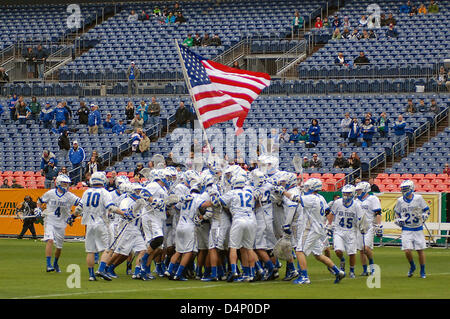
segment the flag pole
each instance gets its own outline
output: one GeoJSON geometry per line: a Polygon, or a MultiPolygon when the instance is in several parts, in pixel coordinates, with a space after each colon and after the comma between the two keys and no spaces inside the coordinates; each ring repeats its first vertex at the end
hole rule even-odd
{"type": "Polygon", "coordinates": [[[208,139],[207,134],[202,121],[201,122],[201,117],[198,109],[196,101],[193,95],[191,84],[189,80],[189,79],[182,56],[177,39],[175,39],[175,42],[180,61],[185,81],[186,84],[189,92],[189,94],[193,103],[194,109],[196,113],[197,117],[202,129],[208,150],[210,156],[212,156],[212,152],[208,139]]]}

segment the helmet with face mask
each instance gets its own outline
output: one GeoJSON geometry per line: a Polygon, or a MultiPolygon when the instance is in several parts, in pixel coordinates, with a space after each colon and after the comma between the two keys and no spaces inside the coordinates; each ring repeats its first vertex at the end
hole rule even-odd
{"type": "Polygon", "coordinates": [[[94,172],[91,176],[90,180],[89,181],[92,186],[105,186],[107,183],[107,178],[104,172],[101,172],[97,171],[99,172],[94,172]]]}
{"type": "Polygon", "coordinates": [[[286,190],[296,186],[297,182],[297,177],[295,173],[285,172],[283,172],[283,173],[279,179],[278,180],[278,184],[284,187],[286,190]]]}
{"type": "Polygon", "coordinates": [[[400,186],[400,189],[403,195],[403,198],[407,198],[413,193],[415,188],[414,185],[413,181],[409,180],[406,180],[402,182],[400,186]]]}
{"type": "Polygon", "coordinates": [[[304,184],[305,191],[308,193],[311,193],[317,191],[317,192],[322,190],[322,182],[320,179],[316,178],[309,178],[304,184]]]}
{"type": "Polygon", "coordinates": [[[367,182],[361,182],[356,185],[355,190],[357,194],[359,199],[365,198],[363,197],[370,192],[371,188],[370,184],[367,182]]]}
{"type": "Polygon", "coordinates": [[[58,175],[55,181],[56,188],[62,192],[63,193],[67,192],[71,183],[71,179],[67,175],[63,174],[59,175],[58,175]]]}
{"type": "Polygon", "coordinates": [[[257,187],[261,187],[266,181],[266,175],[259,169],[254,169],[250,174],[252,178],[253,186],[257,187]]]}
{"type": "Polygon", "coordinates": [[[355,196],[355,186],[348,184],[343,187],[341,193],[342,191],[342,197],[344,205],[348,205],[351,204],[355,196]]]}

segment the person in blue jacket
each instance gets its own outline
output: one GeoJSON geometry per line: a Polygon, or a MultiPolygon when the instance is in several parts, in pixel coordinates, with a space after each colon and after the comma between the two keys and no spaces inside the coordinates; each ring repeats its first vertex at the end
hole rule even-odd
{"type": "Polygon", "coordinates": [[[348,136],[349,143],[353,143],[356,147],[358,142],[358,137],[359,137],[361,133],[361,129],[357,119],[358,118],[354,117],[349,125],[350,130],[348,136]]]}
{"type": "Polygon", "coordinates": [[[411,7],[411,3],[409,0],[407,3],[402,5],[401,7],[400,5],[399,11],[400,9],[400,13],[404,13],[409,14],[411,11],[412,5],[411,7]]]}
{"type": "Polygon", "coordinates": [[[8,107],[10,112],[10,119],[11,121],[15,121],[17,119],[16,116],[16,103],[18,100],[18,98],[16,94],[14,94],[11,98],[8,103],[8,107]]]}
{"type": "Polygon", "coordinates": [[[316,147],[320,140],[320,127],[317,119],[313,119],[312,122],[311,126],[310,126],[308,131],[309,139],[309,143],[314,145],[316,147]]]}
{"type": "Polygon", "coordinates": [[[88,116],[88,120],[89,134],[98,134],[98,126],[101,125],[102,121],[101,120],[101,115],[98,109],[98,106],[93,104],[91,104],[91,111],[88,116]]]}
{"type": "Polygon", "coordinates": [[[403,158],[405,156],[406,140],[406,121],[404,121],[403,116],[399,114],[397,121],[394,122],[394,127],[393,125],[395,141],[396,143],[400,142],[400,154],[403,158]]]}
{"type": "Polygon", "coordinates": [[[56,126],[58,129],[62,121],[66,121],[67,118],[69,114],[67,110],[62,103],[58,103],[57,106],[54,111],[55,117],[56,126]]]}
{"type": "Polygon", "coordinates": [[[119,135],[124,134],[126,129],[126,125],[125,125],[123,120],[119,120],[119,121],[112,129],[112,133],[119,135]]]}
{"type": "Polygon", "coordinates": [[[73,141],[73,146],[70,150],[68,155],[69,159],[72,164],[73,168],[76,168],[82,166],[82,164],[85,159],[85,152],[83,148],[79,146],[77,140],[73,141]]]}
{"type": "Polygon", "coordinates": [[[45,107],[41,109],[41,111],[39,117],[40,121],[44,122],[43,123],[44,128],[51,129],[52,127],[52,122],[54,118],[54,109],[51,107],[50,102],[46,102],[45,107]]]}
{"type": "Polygon", "coordinates": [[[375,126],[372,124],[370,119],[368,118],[366,118],[364,123],[361,128],[361,131],[363,136],[363,140],[366,144],[368,148],[369,147],[372,145],[372,140],[376,130],[375,126]]]}
{"type": "Polygon", "coordinates": [[[103,123],[103,128],[109,132],[111,132],[113,127],[114,127],[116,123],[114,119],[112,117],[111,113],[108,113],[104,122],[103,123]]]}

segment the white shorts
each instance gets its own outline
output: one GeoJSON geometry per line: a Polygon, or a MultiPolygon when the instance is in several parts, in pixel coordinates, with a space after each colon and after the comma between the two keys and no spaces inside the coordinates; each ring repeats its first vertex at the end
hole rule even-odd
{"type": "Polygon", "coordinates": [[[106,224],[94,224],[92,225],[87,225],[86,229],[85,244],[85,249],[87,253],[94,253],[101,252],[105,250],[109,249],[109,245],[112,243],[109,228],[106,224]]]}
{"type": "Polygon", "coordinates": [[[218,249],[220,230],[220,224],[219,220],[215,220],[215,219],[211,221],[211,225],[209,233],[208,244],[208,249],[218,249]]]}
{"type": "Polygon", "coordinates": [[[44,223],[44,232],[43,241],[53,240],[54,244],[56,248],[61,249],[63,246],[64,239],[66,226],[62,227],[56,226],[52,224],[46,223],[44,223]]]}
{"type": "Polygon", "coordinates": [[[414,231],[404,230],[403,229],[401,237],[402,245],[402,250],[421,250],[426,249],[426,242],[423,230],[414,231]]]}
{"type": "Polygon", "coordinates": [[[198,250],[208,250],[209,248],[208,239],[209,241],[209,235],[211,224],[208,222],[204,222],[206,223],[203,223],[199,226],[195,227],[196,236],[197,240],[197,244],[198,250]]]}
{"type": "Polygon", "coordinates": [[[224,212],[221,213],[219,231],[217,241],[217,249],[222,250],[227,250],[229,245],[229,237],[231,225],[231,220],[228,214],[224,212]]]}
{"type": "Polygon", "coordinates": [[[117,236],[119,231],[119,223],[115,222],[113,222],[109,224],[110,244],[111,243],[112,243],[117,236]]]}
{"type": "Polygon", "coordinates": [[[164,238],[163,247],[165,248],[175,246],[175,240],[176,232],[176,228],[173,227],[173,224],[166,224],[164,230],[164,234],[165,234],[164,238]]]}
{"type": "Polygon", "coordinates": [[[256,217],[256,221],[257,225],[255,239],[255,249],[271,250],[275,245],[277,240],[276,240],[273,228],[273,224],[272,207],[263,207],[257,210],[256,217]]]}
{"type": "Polygon", "coordinates": [[[175,238],[175,242],[176,252],[180,253],[197,252],[197,242],[195,229],[195,225],[191,225],[193,226],[182,226],[177,228],[176,231],[175,238]]]}
{"type": "Polygon", "coordinates": [[[164,231],[165,221],[161,219],[161,218],[157,216],[152,216],[147,214],[142,216],[141,221],[142,219],[142,226],[144,234],[145,240],[148,243],[155,238],[164,236],[164,231]]]}
{"type": "Polygon", "coordinates": [[[303,252],[307,256],[312,253],[316,256],[323,254],[324,246],[324,241],[326,238],[326,234],[322,234],[308,229],[303,229],[297,236],[298,239],[295,250],[303,252]]]}
{"type": "Polygon", "coordinates": [[[239,248],[253,249],[255,241],[256,233],[256,219],[238,218],[233,221],[230,230],[230,241],[229,248],[241,249],[239,248]]]}
{"type": "Polygon", "coordinates": [[[335,251],[339,250],[340,251],[345,252],[349,255],[353,255],[356,254],[357,250],[356,240],[356,236],[355,232],[351,231],[346,231],[342,232],[335,232],[334,235],[333,241],[334,245],[334,249],[335,251]]]}
{"type": "Polygon", "coordinates": [[[123,234],[117,243],[117,245],[114,251],[116,253],[127,256],[132,252],[138,252],[143,251],[147,249],[145,243],[144,239],[141,233],[134,231],[136,230],[129,231],[125,230],[123,234]]]}
{"type": "MultiPolygon", "coordinates": [[[[371,248],[369,249],[373,249],[374,241],[374,229],[375,228],[371,227],[364,236],[364,242],[365,246],[371,248]]],[[[359,250],[363,250],[363,236],[358,230],[357,235],[357,249],[359,250]]]]}
{"type": "Polygon", "coordinates": [[[276,240],[277,239],[281,238],[283,235],[282,227],[284,220],[284,210],[282,206],[281,207],[277,206],[274,202],[273,207],[273,211],[272,215],[273,221],[273,229],[276,240]]]}

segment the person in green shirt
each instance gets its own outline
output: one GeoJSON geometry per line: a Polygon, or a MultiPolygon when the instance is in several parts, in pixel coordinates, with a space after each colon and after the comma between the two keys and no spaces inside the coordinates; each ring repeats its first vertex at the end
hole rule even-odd
{"type": "Polygon", "coordinates": [[[439,11],[439,7],[437,3],[436,4],[434,0],[431,0],[430,3],[429,7],[428,8],[428,13],[432,14],[434,13],[438,13],[439,11]]]}
{"type": "Polygon", "coordinates": [[[190,47],[194,46],[193,45],[193,39],[191,35],[192,34],[188,34],[188,37],[184,40],[182,44],[185,46],[190,47]]]}
{"type": "Polygon", "coordinates": [[[300,133],[300,136],[298,138],[298,142],[302,143],[306,143],[309,139],[309,135],[307,133],[305,129],[302,129],[300,133]]]}
{"type": "Polygon", "coordinates": [[[35,96],[33,96],[32,99],[31,104],[30,102],[29,107],[31,111],[31,118],[35,121],[39,121],[39,117],[41,110],[41,105],[37,100],[35,96]]]}

